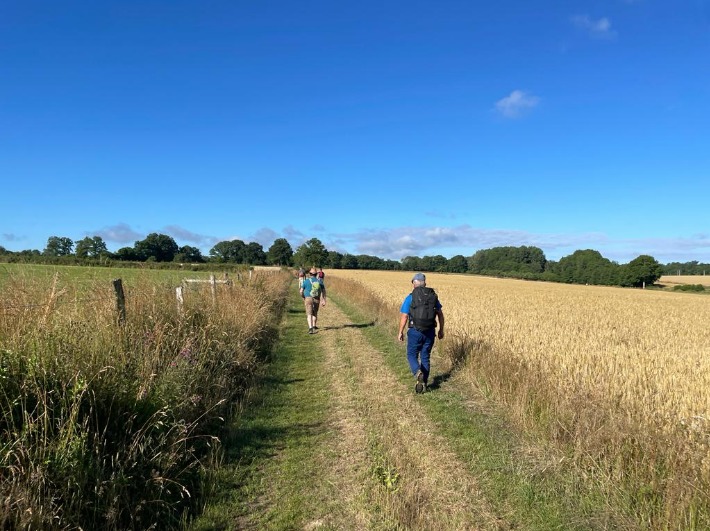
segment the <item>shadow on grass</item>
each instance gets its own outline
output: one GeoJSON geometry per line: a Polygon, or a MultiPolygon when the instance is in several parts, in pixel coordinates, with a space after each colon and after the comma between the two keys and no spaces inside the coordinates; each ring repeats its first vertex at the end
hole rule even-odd
{"type": "Polygon", "coordinates": [[[367,323],[362,323],[358,324],[352,323],[339,326],[323,327],[322,330],[335,330],[349,328],[356,328],[360,329],[375,326],[375,322],[373,321],[367,323]]]}
{"type": "Polygon", "coordinates": [[[278,426],[261,424],[243,427],[234,433],[225,444],[225,464],[273,458],[282,449],[288,445],[292,445],[324,433],[329,429],[324,423],[289,423],[288,425],[278,426]]]}
{"type": "Polygon", "coordinates": [[[435,375],[433,379],[428,386],[429,390],[435,390],[440,388],[443,383],[450,379],[452,375],[452,371],[447,371],[447,372],[440,374],[435,375]]]}
{"type": "Polygon", "coordinates": [[[303,378],[282,379],[274,376],[263,376],[258,379],[258,383],[261,385],[271,386],[286,385],[307,381],[303,378]]]}

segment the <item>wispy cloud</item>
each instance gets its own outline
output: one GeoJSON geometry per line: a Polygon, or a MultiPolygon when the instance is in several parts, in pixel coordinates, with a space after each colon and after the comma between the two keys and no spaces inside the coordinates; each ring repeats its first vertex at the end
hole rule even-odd
{"type": "Polygon", "coordinates": [[[588,15],[576,15],[571,18],[572,22],[577,28],[591,36],[597,38],[605,38],[610,39],[616,37],[616,31],[613,30],[611,26],[611,22],[608,18],[604,17],[598,19],[594,19],[588,15]]]}
{"type": "Polygon", "coordinates": [[[511,94],[499,100],[495,104],[496,110],[502,115],[507,118],[516,118],[520,116],[525,112],[537,106],[540,102],[540,98],[520,90],[514,90],[511,94]]]}
{"type": "MultiPolygon", "coordinates": [[[[603,233],[594,232],[578,233],[538,233],[521,230],[480,228],[465,224],[455,226],[406,226],[376,229],[364,229],[359,231],[343,233],[329,233],[322,227],[308,229],[305,233],[290,225],[279,231],[266,227],[259,229],[246,239],[238,236],[228,238],[260,243],[266,249],[279,237],[287,238],[294,250],[310,238],[318,238],[328,250],[347,253],[372,255],[387,259],[400,260],[407,256],[441,255],[448,257],[459,254],[469,257],[479,250],[502,246],[533,246],[541,248],[549,260],[557,260],[578,250],[587,249],[596,249],[606,258],[625,264],[640,255],[649,254],[662,263],[697,260],[710,263],[710,234],[704,233],[674,238],[615,238],[603,233]]],[[[125,244],[146,237],[122,223],[90,234],[100,236],[108,241],[125,244]]],[[[197,234],[178,226],[168,226],[164,230],[176,239],[200,245],[205,249],[224,239],[197,234]]],[[[2,234],[5,239],[12,235],[2,234]]]]}
{"type": "Polygon", "coordinates": [[[11,242],[18,242],[23,240],[24,238],[13,233],[2,233],[2,238],[4,241],[11,242]]]}
{"type": "Polygon", "coordinates": [[[260,244],[264,249],[268,249],[273,243],[280,235],[275,231],[269,228],[263,227],[265,228],[261,228],[249,237],[249,242],[256,242],[260,244]]]}
{"type": "Polygon", "coordinates": [[[444,212],[436,210],[432,210],[430,211],[425,211],[424,214],[426,216],[439,219],[456,219],[457,216],[455,214],[449,213],[444,212]]]}
{"type": "MultiPolygon", "coordinates": [[[[355,233],[334,235],[343,248],[354,249],[355,254],[368,254],[390,259],[399,260],[407,256],[442,255],[449,257],[455,254],[470,256],[478,250],[502,246],[533,246],[541,248],[549,259],[557,260],[578,250],[596,249],[605,257],[620,263],[626,263],[642,254],[649,254],[662,263],[696,260],[710,263],[710,235],[704,234],[675,238],[647,238],[629,239],[613,238],[606,234],[594,232],[580,233],[537,233],[518,230],[477,228],[466,224],[454,227],[403,227],[375,230],[365,230],[355,233]]],[[[333,250],[327,243],[327,249],[333,250]]]]}
{"type": "Polygon", "coordinates": [[[217,238],[192,232],[184,228],[177,225],[169,225],[164,228],[165,233],[180,241],[192,243],[198,245],[213,245],[219,241],[217,238]]]}
{"type": "Polygon", "coordinates": [[[588,246],[593,243],[598,243],[606,238],[601,234],[564,235],[536,234],[523,231],[499,229],[484,229],[463,225],[454,227],[404,227],[375,231],[370,230],[351,235],[355,247],[358,253],[373,254],[392,259],[400,259],[409,255],[441,254],[448,255],[453,249],[456,254],[473,254],[476,250],[500,246],[509,246],[532,245],[548,250],[562,249],[578,245],[588,246]]]}
{"type": "Polygon", "coordinates": [[[667,263],[677,261],[683,262],[696,260],[705,263],[710,263],[710,234],[696,234],[688,237],[664,238],[645,238],[610,240],[605,248],[611,257],[621,262],[627,262],[643,254],[651,255],[662,263],[667,263]]]}
{"type": "Polygon", "coordinates": [[[131,243],[144,237],[144,235],[134,230],[126,223],[120,223],[115,225],[103,228],[92,232],[90,231],[85,234],[88,236],[98,236],[108,242],[113,242],[121,244],[131,243]]]}

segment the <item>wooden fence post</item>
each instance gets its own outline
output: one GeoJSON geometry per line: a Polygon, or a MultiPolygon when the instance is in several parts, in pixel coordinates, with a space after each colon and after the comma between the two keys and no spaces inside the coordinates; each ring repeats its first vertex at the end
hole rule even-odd
{"type": "Polygon", "coordinates": [[[114,279],[113,284],[116,296],[116,302],[118,314],[118,321],[121,325],[125,324],[126,316],[125,296],[123,288],[121,279],[114,279]]]}
{"type": "Polygon", "coordinates": [[[210,276],[210,282],[211,288],[212,300],[213,304],[216,304],[216,278],[214,274],[213,274],[211,275],[210,276]]]}

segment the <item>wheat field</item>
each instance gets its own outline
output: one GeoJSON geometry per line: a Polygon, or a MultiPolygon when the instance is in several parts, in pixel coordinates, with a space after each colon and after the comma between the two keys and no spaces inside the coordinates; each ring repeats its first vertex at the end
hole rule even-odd
{"type": "Polygon", "coordinates": [[[707,287],[710,287],[710,275],[664,275],[659,280],[660,284],[669,286],[682,285],[687,285],[700,284],[707,287]]]}
{"type": "MultiPolygon", "coordinates": [[[[436,290],[443,305],[448,336],[466,335],[487,346],[488,356],[508,361],[500,365],[500,373],[516,368],[516,387],[545,398],[567,430],[577,430],[571,436],[582,450],[602,429],[606,430],[605,441],[618,437],[616,444],[623,447],[629,441],[621,439],[633,430],[635,439],[647,436],[646,447],[663,455],[663,467],[668,468],[668,460],[675,460],[691,490],[707,485],[710,477],[710,330],[710,299],[699,295],[663,291],[572,285],[432,273],[427,275],[427,285],[436,290]],[[598,419],[602,410],[605,421],[589,421],[583,426],[572,426],[583,416],[585,408],[598,419]]],[[[391,272],[333,271],[331,275],[359,281],[396,310],[410,290],[412,272],[391,272]]],[[[497,370],[495,364],[489,364],[489,377],[497,370]]],[[[655,460],[648,468],[660,467],[655,460]]]]}

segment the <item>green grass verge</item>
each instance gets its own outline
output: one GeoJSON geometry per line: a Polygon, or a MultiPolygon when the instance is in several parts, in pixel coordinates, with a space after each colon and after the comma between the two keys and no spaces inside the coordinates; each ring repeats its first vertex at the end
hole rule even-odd
{"type": "MultiPolygon", "coordinates": [[[[536,470],[532,463],[526,462],[519,451],[521,439],[507,427],[504,416],[478,411],[470,405],[470,399],[452,385],[446,385],[446,390],[440,387],[444,382],[451,381],[451,374],[442,374],[434,365],[430,385],[432,391],[421,396],[421,405],[462,460],[467,463],[470,471],[480,479],[483,492],[498,509],[500,518],[510,523],[512,529],[541,530],[610,529],[615,525],[607,520],[603,499],[592,492],[577,492],[574,479],[558,474],[536,470]]],[[[394,340],[395,331],[381,326],[362,328],[369,342],[383,354],[387,366],[405,385],[414,387],[403,346],[394,340]]],[[[367,320],[361,309],[332,293],[331,297],[354,322],[367,320]]]]}
{"type": "Polygon", "coordinates": [[[329,397],[327,391],[328,376],[320,369],[324,357],[318,335],[308,335],[302,299],[292,290],[280,340],[270,360],[243,405],[243,412],[236,417],[224,442],[224,462],[215,478],[213,495],[201,517],[190,525],[192,530],[239,529],[283,529],[300,528],[328,510],[319,500],[333,498],[329,484],[319,481],[321,457],[329,432],[327,425],[329,397]]]}

